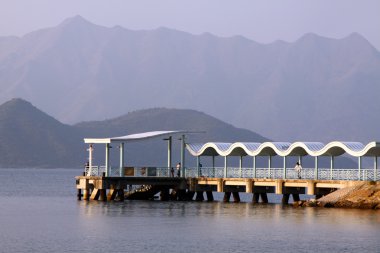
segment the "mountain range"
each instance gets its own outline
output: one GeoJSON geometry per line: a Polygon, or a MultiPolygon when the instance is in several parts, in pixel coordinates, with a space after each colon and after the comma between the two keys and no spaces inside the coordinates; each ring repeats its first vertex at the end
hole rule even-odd
{"type": "Polygon", "coordinates": [[[380,139],[380,120],[377,113],[380,109],[379,97],[380,91],[380,53],[360,34],[354,33],[342,39],[331,39],[308,33],[294,42],[275,41],[269,44],[261,44],[240,36],[221,38],[208,33],[196,35],[165,28],[152,30],[134,31],[117,26],[108,28],[93,24],[79,16],[67,19],[57,26],[32,32],[22,37],[0,37],[0,103],[15,97],[22,97],[61,121],[70,124],[84,121],[114,118],[129,111],[158,107],[192,109],[203,112],[235,125],[257,132],[275,141],[318,141],[327,142],[335,140],[367,142],[380,139]]]}
{"type": "MultiPolygon", "coordinates": [[[[192,110],[185,110],[158,108],[132,112],[116,118],[103,121],[84,122],[74,125],[68,125],[62,123],[38,109],[29,102],[22,99],[13,99],[0,106],[0,167],[48,167],[52,168],[63,167],[82,167],[88,156],[83,138],[88,137],[100,137],[105,138],[158,130],[179,130],[183,129],[197,131],[201,126],[206,132],[201,134],[193,135],[188,135],[187,142],[198,142],[217,141],[228,142],[241,141],[260,142],[269,141],[265,137],[247,130],[238,128],[203,113],[192,110]]],[[[140,143],[126,144],[126,164],[145,166],[166,166],[167,144],[161,138],[140,143]]],[[[104,162],[104,145],[95,145],[95,162],[101,166],[104,162]]],[[[173,162],[179,160],[179,140],[173,139],[173,162]]],[[[111,152],[113,164],[118,166],[118,153],[114,151],[116,147],[111,152]]]]}

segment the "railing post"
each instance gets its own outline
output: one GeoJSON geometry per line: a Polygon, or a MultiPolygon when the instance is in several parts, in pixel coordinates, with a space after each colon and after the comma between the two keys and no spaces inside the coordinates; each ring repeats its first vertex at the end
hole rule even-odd
{"type": "Polygon", "coordinates": [[[359,155],[358,160],[358,179],[360,182],[361,178],[361,158],[359,155]]]}
{"type": "Polygon", "coordinates": [[[315,159],[315,164],[314,179],[317,180],[318,180],[318,165],[319,167],[318,162],[318,158],[320,157],[316,156],[315,159]]]}
{"type": "Polygon", "coordinates": [[[286,179],[287,175],[287,173],[286,168],[287,170],[286,163],[286,156],[284,156],[283,159],[283,179],[286,179]]]}

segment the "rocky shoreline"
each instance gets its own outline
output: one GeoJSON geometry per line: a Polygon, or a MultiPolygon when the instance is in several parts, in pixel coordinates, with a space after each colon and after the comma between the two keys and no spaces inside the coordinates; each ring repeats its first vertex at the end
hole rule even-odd
{"type": "Polygon", "coordinates": [[[298,208],[299,206],[306,207],[326,207],[347,208],[370,209],[375,209],[380,210],[380,182],[361,182],[353,186],[340,189],[327,195],[315,200],[315,199],[304,201],[297,201],[292,204],[298,208]]]}

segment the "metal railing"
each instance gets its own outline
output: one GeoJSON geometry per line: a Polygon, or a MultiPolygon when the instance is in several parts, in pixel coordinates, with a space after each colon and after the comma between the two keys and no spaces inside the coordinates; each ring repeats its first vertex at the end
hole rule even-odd
{"type": "MultiPolygon", "coordinates": [[[[298,179],[298,172],[293,168],[286,168],[286,174],[283,168],[249,168],[229,167],[226,169],[223,167],[204,167],[200,168],[192,167],[185,167],[185,177],[197,177],[220,178],[251,178],[284,179],[298,179]]],[[[366,168],[360,169],[340,169],[320,168],[316,171],[315,168],[302,168],[300,175],[301,179],[339,180],[346,180],[379,181],[380,177],[380,171],[377,169],[377,175],[375,175],[375,170],[366,168]]],[[[115,177],[135,176],[136,177],[176,177],[178,176],[176,168],[160,167],[125,167],[121,169],[118,167],[110,167],[107,172],[105,166],[92,166],[91,168],[87,167],[85,169],[85,175],[88,176],[104,176],[103,175],[115,177]]]]}

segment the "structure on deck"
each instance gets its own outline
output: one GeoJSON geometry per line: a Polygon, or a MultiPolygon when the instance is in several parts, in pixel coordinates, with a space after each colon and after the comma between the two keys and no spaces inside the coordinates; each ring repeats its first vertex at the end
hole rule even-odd
{"type": "Polygon", "coordinates": [[[205,191],[209,200],[213,200],[213,191],[224,192],[224,200],[228,202],[232,193],[235,201],[240,201],[239,192],[253,193],[253,202],[258,202],[260,195],[263,202],[267,202],[267,193],[283,194],[283,202],[287,204],[290,194],[293,194],[293,200],[299,200],[299,194],[306,194],[320,196],[340,188],[346,187],[361,181],[376,181],[380,178],[377,158],[380,154],[380,143],[372,142],[366,145],[355,142],[332,142],[326,145],[314,142],[297,142],[292,144],[281,142],[251,143],[219,143],[185,144],[186,135],[200,132],[181,131],[157,131],[110,138],[85,138],[85,143],[89,144],[89,166],[87,166],[83,176],[76,177],[77,181],[78,198],[98,200],[124,200],[124,198],[135,199],[150,199],[159,192],[162,200],[174,199],[179,200],[191,200],[196,193],[196,200],[203,200],[205,191]],[[137,167],[125,166],[124,155],[124,143],[140,141],[164,136],[168,146],[168,158],[167,167],[137,167]],[[296,156],[302,165],[302,157],[307,155],[315,157],[315,168],[303,168],[300,180],[294,168],[287,168],[287,157],[296,156]],[[181,136],[181,165],[179,177],[174,177],[172,162],[172,144],[173,136],[181,136]],[[334,169],[334,157],[339,156],[345,153],[358,158],[358,169],[334,169]],[[105,144],[105,166],[94,166],[92,162],[93,144],[105,144]],[[115,167],[110,166],[109,155],[111,143],[119,145],[120,155],[120,161],[119,166],[115,167]],[[185,166],[185,146],[191,155],[197,157],[196,167],[185,166]],[[317,159],[322,156],[330,156],[330,168],[319,168],[317,159]],[[374,165],[372,169],[362,168],[362,157],[374,157],[374,165]],[[255,161],[258,156],[268,156],[268,166],[264,168],[258,168],[255,161]],[[227,161],[230,156],[240,156],[240,167],[228,167],[227,161]],[[200,167],[200,156],[212,156],[212,167],[200,167]],[[283,168],[272,168],[272,156],[283,156],[283,168]],[[242,156],[252,156],[252,167],[242,167],[242,156]],[[215,156],[224,156],[224,167],[215,167],[215,156]]]}

